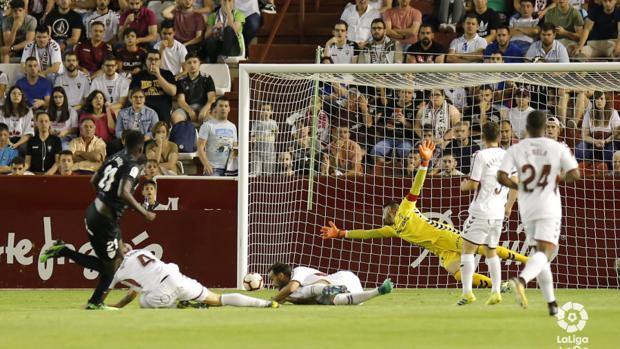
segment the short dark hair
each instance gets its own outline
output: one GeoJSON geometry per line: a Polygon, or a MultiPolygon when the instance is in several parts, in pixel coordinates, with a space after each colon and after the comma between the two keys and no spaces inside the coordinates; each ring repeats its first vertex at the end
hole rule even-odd
{"type": "Polygon", "coordinates": [[[173,29],[174,31],[174,21],[170,19],[166,19],[162,21],[160,25],[161,25],[161,27],[160,31],[162,31],[165,29],[173,29]]]}
{"type": "Polygon", "coordinates": [[[78,59],[77,54],[76,52],[71,50],[72,51],[69,51],[65,52],[64,58],[66,59],[69,56],[74,56],[78,59]]]}
{"type": "Polygon", "coordinates": [[[555,33],[555,25],[551,23],[547,22],[546,22],[541,25],[541,32],[551,31],[555,33]]]}
{"type": "Polygon", "coordinates": [[[48,26],[44,24],[40,24],[36,27],[35,32],[36,33],[45,33],[50,34],[48,26]]]}
{"type": "Polygon", "coordinates": [[[21,9],[19,8],[25,9],[25,2],[22,0],[14,0],[10,1],[10,6],[9,4],[10,9],[21,9]]]}
{"type": "Polygon", "coordinates": [[[8,125],[4,123],[0,122],[0,132],[5,131],[9,131],[8,125]]]}
{"type": "Polygon", "coordinates": [[[149,49],[147,52],[147,57],[150,54],[155,54],[159,56],[160,59],[161,57],[161,52],[159,50],[153,49],[149,49]]]}
{"type": "Polygon", "coordinates": [[[321,64],[334,64],[334,62],[332,58],[333,57],[328,56],[325,56],[321,57],[321,64]],[[325,63],[323,62],[327,61],[327,63],[325,63]]]}
{"type": "Polygon", "coordinates": [[[472,18],[476,20],[477,24],[481,24],[480,23],[479,19],[475,13],[471,12],[467,14],[466,14],[465,18],[464,16],[463,22],[469,18],[472,18]]]}
{"type": "Polygon", "coordinates": [[[38,65],[38,63],[37,58],[33,56],[30,56],[26,58],[25,63],[26,64],[31,61],[33,61],[37,62],[38,65]]]}
{"type": "Polygon", "coordinates": [[[500,29],[504,29],[508,31],[510,34],[510,29],[508,25],[504,24],[500,24],[496,29],[496,32],[500,30],[500,29]]]}
{"type": "Polygon", "coordinates": [[[144,145],[144,136],[140,131],[132,130],[127,130],[123,137],[125,146],[129,152],[135,152],[144,145]]]}
{"type": "Polygon", "coordinates": [[[383,18],[378,17],[380,18],[376,18],[371,22],[371,26],[376,23],[380,23],[383,24],[384,28],[386,27],[385,20],[384,22],[383,18]]]}
{"type": "Polygon", "coordinates": [[[25,160],[24,158],[20,156],[17,156],[11,161],[11,165],[25,165],[25,160]]]}
{"type": "Polygon", "coordinates": [[[346,21],[342,20],[338,20],[334,25],[333,27],[335,28],[336,25],[343,25],[345,26],[345,30],[348,30],[348,23],[346,21]]]}
{"type": "Polygon", "coordinates": [[[129,95],[130,99],[135,93],[140,93],[138,92],[145,94],[145,93],[141,88],[137,87],[134,88],[129,91],[129,95]]]}
{"type": "Polygon", "coordinates": [[[90,23],[90,26],[91,28],[96,25],[102,26],[105,30],[105,24],[103,22],[99,21],[94,21],[90,23]]]}
{"type": "Polygon", "coordinates": [[[540,110],[534,110],[528,114],[527,119],[526,127],[527,131],[531,134],[535,134],[545,130],[546,126],[547,117],[546,113],[540,110]]]}
{"type": "Polygon", "coordinates": [[[269,268],[268,273],[272,273],[275,275],[282,273],[290,279],[291,277],[292,271],[290,266],[286,264],[278,262],[276,263],[275,263],[269,268]]]}
{"type": "Polygon", "coordinates": [[[431,32],[435,32],[435,29],[432,23],[428,22],[424,22],[420,25],[420,29],[423,28],[430,28],[431,30],[431,32]]]}
{"type": "Polygon", "coordinates": [[[110,54],[106,55],[106,56],[104,60],[104,63],[108,61],[115,61],[116,63],[117,59],[114,55],[110,54]]]}
{"type": "Polygon", "coordinates": [[[130,33],[134,33],[137,37],[137,31],[135,29],[131,28],[126,28],[123,32],[123,38],[127,37],[130,33]]]}
{"type": "Polygon", "coordinates": [[[157,185],[155,181],[148,179],[143,181],[143,187],[146,187],[147,185],[151,185],[155,187],[156,189],[157,187],[157,185]]]}
{"type": "Polygon", "coordinates": [[[528,2],[534,6],[534,0],[521,0],[520,3],[523,4],[524,2],[528,2]]]}
{"type": "Polygon", "coordinates": [[[189,61],[187,60],[195,58],[199,60],[200,60],[200,58],[197,52],[193,50],[192,50],[188,52],[185,57],[185,61],[189,61]]]}
{"type": "Polygon", "coordinates": [[[64,150],[60,152],[59,155],[60,156],[64,155],[68,155],[73,157],[73,152],[70,150],[64,150]]]}
{"type": "Polygon", "coordinates": [[[224,101],[229,102],[229,98],[225,96],[220,96],[218,97],[217,97],[213,104],[213,106],[217,106],[218,103],[222,101],[224,101]]]}
{"type": "Polygon", "coordinates": [[[497,141],[500,135],[499,126],[496,122],[490,121],[489,121],[482,125],[482,137],[484,141],[490,142],[497,141]]]}

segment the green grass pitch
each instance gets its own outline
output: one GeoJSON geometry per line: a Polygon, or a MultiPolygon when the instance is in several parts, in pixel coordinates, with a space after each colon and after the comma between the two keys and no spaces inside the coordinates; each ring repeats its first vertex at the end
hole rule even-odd
{"type": "MultiPolygon", "coordinates": [[[[235,348],[239,349],[262,348],[437,348],[496,348],[500,349],[559,348],[573,348],[576,344],[557,344],[557,337],[568,336],[546,312],[546,307],[538,290],[529,289],[530,308],[524,311],[516,305],[511,294],[504,295],[504,303],[494,306],[483,305],[489,290],[475,290],[479,301],[464,307],[454,306],[460,291],[453,289],[396,289],[394,293],[371,300],[360,306],[301,306],[285,305],[278,309],[236,308],[232,307],[201,309],[141,310],[135,301],[127,308],[117,312],[85,311],[80,308],[90,294],[90,290],[0,290],[0,349],[25,348],[49,349],[94,348],[172,348],[235,348]]],[[[620,348],[620,295],[618,290],[557,290],[558,304],[570,301],[583,304],[589,315],[586,327],[575,335],[588,337],[588,343],[578,347],[594,349],[620,348]]],[[[250,294],[264,299],[270,297],[276,291],[264,290],[250,294]]],[[[123,295],[123,291],[114,291],[107,300],[115,301],[123,295]]]]}

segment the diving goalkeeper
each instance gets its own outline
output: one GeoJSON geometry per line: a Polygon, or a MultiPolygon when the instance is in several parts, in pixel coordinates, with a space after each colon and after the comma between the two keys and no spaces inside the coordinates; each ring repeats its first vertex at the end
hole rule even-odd
{"type": "MultiPolygon", "coordinates": [[[[400,203],[392,202],[385,205],[383,209],[383,227],[369,230],[340,230],[333,222],[329,221],[329,226],[321,227],[322,239],[341,238],[360,239],[398,237],[428,250],[440,258],[441,266],[457,280],[461,281],[460,263],[462,244],[462,239],[458,230],[451,226],[426,217],[417,209],[416,204],[427,173],[427,168],[435,147],[433,141],[424,141],[419,147],[419,152],[423,161],[417,172],[409,193],[400,203]]],[[[527,262],[527,257],[503,247],[498,246],[496,250],[498,256],[502,259],[509,259],[519,261],[523,263],[527,262]]],[[[491,287],[491,278],[477,273],[473,275],[472,285],[476,287],[491,287]]],[[[477,254],[485,255],[486,249],[482,246],[478,248],[477,254]]]]}

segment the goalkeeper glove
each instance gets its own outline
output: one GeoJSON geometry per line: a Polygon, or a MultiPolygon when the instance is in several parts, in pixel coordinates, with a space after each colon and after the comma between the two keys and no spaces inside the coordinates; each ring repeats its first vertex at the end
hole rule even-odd
{"type": "Polygon", "coordinates": [[[425,167],[429,165],[430,160],[432,159],[433,153],[435,149],[435,145],[432,141],[428,140],[424,140],[420,146],[418,148],[420,156],[422,160],[422,161],[421,165],[425,167]]]}
{"type": "Polygon", "coordinates": [[[334,222],[330,221],[329,222],[329,227],[324,225],[321,229],[321,235],[323,239],[338,238],[344,238],[346,234],[346,230],[341,230],[337,228],[334,222]]]}

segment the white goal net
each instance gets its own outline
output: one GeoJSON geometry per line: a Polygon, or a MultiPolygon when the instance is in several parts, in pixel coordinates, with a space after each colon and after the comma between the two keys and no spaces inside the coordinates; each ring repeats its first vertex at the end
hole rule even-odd
{"type": "MultiPolygon", "coordinates": [[[[432,138],[441,145],[436,151],[418,203],[420,212],[461,229],[472,194],[459,192],[459,182],[469,174],[471,156],[480,146],[480,125],[489,120],[499,123],[504,148],[526,137],[525,118],[531,109],[547,110],[548,116],[548,134],[567,144],[578,157],[584,180],[563,188],[564,216],[560,252],[552,267],[557,287],[617,288],[619,284],[615,264],[620,255],[620,152],[614,157],[614,149],[620,150],[620,118],[620,64],[589,64],[353,65],[240,65],[240,107],[239,276],[249,271],[265,275],[270,265],[277,262],[314,267],[329,273],[339,270],[351,270],[358,275],[366,287],[373,287],[390,276],[399,287],[452,287],[458,284],[440,265],[438,258],[422,248],[397,238],[357,240],[321,239],[319,230],[331,220],[341,229],[368,229],[381,226],[382,205],[393,200],[400,201],[408,192],[418,164],[417,145],[423,138],[432,138]]],[[[528,253],[516,202],[501,239],[501,245],[523,254],[528,253]]],[[[522,264],[506,260],[502,265],[503,278],[516,275],[522,264]]],[[[479,272],[486,273],[486,264],[480,263],[479,272]]]]}

